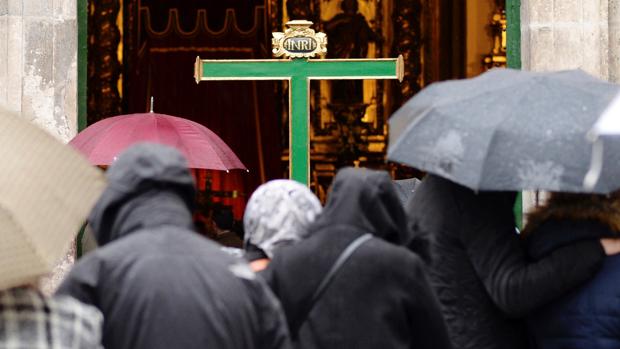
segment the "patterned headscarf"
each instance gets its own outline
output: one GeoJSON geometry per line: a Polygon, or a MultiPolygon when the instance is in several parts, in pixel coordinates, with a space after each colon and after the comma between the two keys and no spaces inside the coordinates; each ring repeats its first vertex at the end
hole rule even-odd
{"type": "Polygon", "coordinates": [[[245,209],[244,220],[245,239],[244,244],[247,249],[249,243],[259,247],[269,258],[273,258],[273,252],[275,248],[283,244],[294,243],[306,237],[308,227],[320,212],[322,208],[318,198],[305,186],[292,180],[274,180],[260,186],[251,196],[245,209]]]}

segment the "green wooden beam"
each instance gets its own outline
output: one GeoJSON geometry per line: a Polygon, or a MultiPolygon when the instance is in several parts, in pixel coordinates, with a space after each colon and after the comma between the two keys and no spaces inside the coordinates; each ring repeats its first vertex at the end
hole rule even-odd
{"type": "MultiPolygon", "coordinates": [[[[521,0],[506,0],[507,28],[507,64],[509,68],[517,69],[521,69],[522,65],[521,58],[521,37],[520,14],[521,0]]],[[[515,217],[517,226],[521,229],[523,225],[523,200],[522,193],[519,193],[514,208],[515,217]]]]}
{"type": "Polygon", "coordinates": [[[87,50],[88,44],[87,40],[88,36],[88,0],[78,0],[77,3],[78,36],[77,69],[78,88],[77,93],[77,119],[78,131],[84,130],[87,126],[87,78],[88,54],[87,50]]]}
{"type": "MultiPolygon", "coordinates": [[[[88,0],[77,0],[77,28],[78,32],[77,49],[77,120],[78,133],[87,127],[87,74],[88,58],[87,50],[88,44],[87,40],[88,36],[88,0]]],[[[86,224],[84,224],[78,233],[76,240],[76,257],[79,258],[83,255],[83,242],[86,224]]]]}
{"type": "Polygon", "coordinates": [[[288,80],[294,77],[322,80],[329,79],[392,79],[398,76],[398,68],[397,59],[355,60],[315,60],[296,59],[292,60],[249,60],[245,61],[223,60],[202,60],[197,80],[201,81],[218,80],[288,80]]]}
{"type": "Polygon", "coordinates": [[[507,62],[509,68],[521,69],[521,35],[520,16],[521,0],[506,0],[507,30],[507,62]]]}
{"type": "Polygon", "coordinates": [[[326,59],[322,60],[308,59],[262,60],[202,60],[198,57],[195,63],[195,78],[197,82],[204,81],[243,80],[286,80],[290,81],[289,96],[289,135],[290,153],[289,166],[290,178],[304,184],[310,184],[310,141],[309,86],[310,80],[378,79],[402,79],[403,73],[403,58],[394,59],[326,59]]]}
{"type": "Polygon", "coordinates": [[[290,178],[304,184],[309,185],[310,181],[310,158],[309,111],[309,80],[304,77],[293,77],[290,82],[289,95],[290,112],[289,123],[289,138],[290,150],[289,154],[290,178]]]}

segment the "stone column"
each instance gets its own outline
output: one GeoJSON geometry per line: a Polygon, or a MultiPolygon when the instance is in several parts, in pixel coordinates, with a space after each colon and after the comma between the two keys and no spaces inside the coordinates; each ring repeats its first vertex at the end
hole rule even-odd
{"type": "MultiPolygon", "coordinates": [[[[27,117],[63,142],[68,142],[77,132],[77,13],[76,0],[0,0],[0,104],[27,117]]],[[[53,292],[74,261],[73,248],[59,262],[53,274],[43,279],[40,288],[47,294],[53,292]]]]}
{"type": "Polygon", "coordinates": [[[620,82],[620,0],[609,0],[608,7],[609,48],[609,80],[617,83],[620,82]]]}
{"type": "Polygon", "coordinates": [[[75,135],[77,128],[77,14],[76,0],[0,0],[0,103],[30,118],[60,140],[67,141],[75,135]]]}
{"type": "MultiPolygon", "coordinates": [[[[537,71],[543,71],[580,68],[587,72],[605,80],[620,81],[620,0],[521,0],[521,44],[523,69],[537,71]]],[[[531,209],[535,202],[533,193],[524,193],[524,211],[531,209]]]]}
{"type": "Polygon", "coordinates": [[[559,1],[539,0],[521,0],[521,11],[522,57],[524,69],[539,71],[580,68],[594,75],[604,79],[609,78],[609,29],[608,22],[609,7],[608,2],[616,0],[563,0],[559,1]]]}

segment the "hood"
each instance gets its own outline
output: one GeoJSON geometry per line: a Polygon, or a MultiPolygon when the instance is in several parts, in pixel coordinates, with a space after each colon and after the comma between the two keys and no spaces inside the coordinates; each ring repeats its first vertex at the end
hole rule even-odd
{"type": "Polygon", "coordinates": [[[325,227],[346,226],[354,227],[365,233],[370,233],[377,237],[396,244],[403,244],[406,240],[407,221],[404,210],[388,172],[354,168],[344,168],[338,172],[333,182],[331,192],[322,214],[318,217],[313,229],[321,229],[325,227]]]}
{"type": "Polygon", "coordinates": [[[537,259],[562,246],[586,239],[594,239],[617,236],[620,231],[620,196],[617,192],[610,195],[563,193],[553,193],[544,205],[538,207],[528,215],[528,222],[523,232],[523,236],[527,239],[528,252],[533,258],[537,259]]]}
{"type": "Polygon", "coordinates": [[[528,220],[527,226],[523,229],[525,237],[547,221],[552,220],[583,221],[596,221],[606,226],[613,231],[620,232],[620,192],[615,192],[609,195],[565,193],[552,193],[546,203],[538,207],[527,216],[528,220]]]}
{"type": "Polygon", "coordinates": [[[186,159],[174,148],[152,143],[141,143],[131,147],[119,156],[113,165],[107,170],[108,186],[93,209],[88,221],[100,246],[138,230],[168,225],[192,229],[193,223],[191,215],[195,194],[194,182],[188,168],[186,159]]]}
{"type": "Polygon", "coordinates": [[[260,248],[269,258],[273,258],[274,249],[280,246],[297,242],[307,236],[309,226],[321,211],[321,205],[318,199],[306,186],[291,180],[273,180],[258,187],[247,203],[244,216],[245,245],[247,249],[253,246],[260,248]]]}

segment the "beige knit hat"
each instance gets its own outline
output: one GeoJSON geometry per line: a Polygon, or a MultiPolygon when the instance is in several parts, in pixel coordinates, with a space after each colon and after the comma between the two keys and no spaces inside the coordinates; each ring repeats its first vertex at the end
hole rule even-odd
{"type": "Polygon", "coordinates": [[[31,282],[41,275],[51,272],[54,263],[65,253],[70,242],[74,238],[106,184],[101,171],[93,167],[79,154],[68,146],[64,145],[42,130],[10,112],[0,109],[0,290],[31,282]]]}

